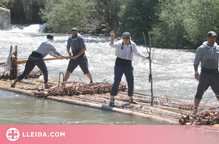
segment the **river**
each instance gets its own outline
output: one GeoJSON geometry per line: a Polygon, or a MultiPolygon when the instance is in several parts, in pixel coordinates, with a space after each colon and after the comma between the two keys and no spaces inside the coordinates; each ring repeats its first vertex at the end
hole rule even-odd
{"type": "MultiPolygon", "coordinates": [[[[67,124],[162,124],[160,123],[122,114],[80,106],[56,102],[47,100],[31,98],[27,96],[0,90],[1,113],[0,124],[59,124],[64,121],[67,124]]],[[[159,48],[152,48],[153,54],[152,68],[153,80],[154,96],[166,96],[170,98],[178,99],[192,102],[197,89],[198,81],[194,79],[193,63],[196,51],[192,50],[167,49],[159,48]]],[[[114,66],[115,60],[114,49],[109,47],[110,38],[103,35],[83,35],[86,41],[87,48],[86,53],[89,63],[89,68],[95,82],[106,80],[113,82],[114,74],[114,66]]],[[[0,31],[0,60],[1,62],[5,61],[8,55],[10,45],[18,45],[18,58],[27,58],[35,46],[46,37],[47,33],[38,32],[42,25],[31,25],[21,30],[21,29],[16,28],[10,31],[0,31]]],[[[149,68],[149,61],[142,61],[136,56],[133,62],[135,81],[135,91],[150,94],[150,83],[148,82],[149,68]]],[[[50,78],[58,78],[59,72],[65,72],[68,64],[68,60],[58,60],[54,61],[46,61],[50,78]]],[[[60,53],[67,56],[66,45],[69,34],[54,34],[54,44],[60,53]]],[[[88,78],[83,74],[79,67],[70,75],[70,80],[79,80],[79,76],[84,82],[89,82],[88,78]]],[[[202,101],[204,104],[214,94],[210,88],[209,88],[204,95],[202,101]]],[[[206,103],[212,105],[217,105],[215,96],[206,103]]],[[[147,49],[143,46],[139,46],[139,49],[143,54],[147,55],[147,49]]],[[[24,65],[19,66],[20,71],[24,70],[24,65]]],[[[124,76],[121,82],[126,82],[124,76]]]]}

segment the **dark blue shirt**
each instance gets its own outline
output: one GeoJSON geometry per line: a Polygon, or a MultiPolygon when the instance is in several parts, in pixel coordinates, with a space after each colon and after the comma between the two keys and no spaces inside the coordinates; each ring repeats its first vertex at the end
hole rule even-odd
{"type": "Polygon", "coordinates": [[[77,55],[82,49],[82,48],[86,48],[85,42],[84,38],[80,35],[78,35],[78,37],[74,39],[71,35],[69,38],[67,44],[67,49],[70,49],[71,46],[71,50],[73,54],[73,55],[77,55]]]}

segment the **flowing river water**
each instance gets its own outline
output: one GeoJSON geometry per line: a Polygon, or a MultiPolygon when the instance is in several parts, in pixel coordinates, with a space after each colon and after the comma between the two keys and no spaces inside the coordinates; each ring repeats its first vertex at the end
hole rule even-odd
{"type": "MultiPolygon", "coordinates": [[[[48,100],[32,98],[24,95],[0,90],[0,124],[59,124],[64,121],[67,124],[165,124],[157,122],[123,114],[110,112],[110,111],[101,110],[75,105],[57,102],[48,100]]],[[[178,99],[192,102],[197,89],[198,81],[194,79],[193,61],[195,56],[195,50],[164,49],[162,48],[152,48],[153,54],[152,68],[153,80],[154,96],[166,96],[170,98],[178,99]]],[[[106,80],[113,82],[114,74],[114,66],[115,60],[114,49],[109,46],[110,37],[102,35],[82,35],[85,39],[87,48],[86,53],[89,63],[89,69],[95,82],[106,80]]],[[[14,29],[10,31],[0,31],[0,62],[5,62],[9,52],[10,45],[18,45],[18,58],[27,58],[35,46],[46,37],[47,33],[42,33],[38,30],[42,28],[42,25],[32,25],[21,29],[14,29]]],[[[150,83],[148,82],[149,68],[149,61],[142,61],[136,56],[133,62],[135,81],[135,91],[150,94],[150,83]]],[[[68,60],[56,60],[54,61],[46,61],[50,78],[58,78],[58,74],[61,72],[65,72],[68,64],[68,60]]],[[[66,48],[67,40],[70,35],[68,34],[54,34],[54,44],[60,53],[67,56],[66,48]]],[[[79,76],[84,82],[89,82],[88,78],[83,74],[79,67],[70,75],[70,80],[79,80],[79,76]]],[[[203,96],[202,103],[205,103],[214,94],[210,88],[209,88],[203,96]]],[[[215,97],[213,97],[206,103],[210,105],[218,104],[215,97]]],[[[147,55],[147,49],[143,46],[139,46],[139,49],[143,54],[147,55]]],[[[19,66],[20,71],[24,70],[24,65],[19,66]]],[[[124,76],[121,82],[126,82],[124,76]]]]}

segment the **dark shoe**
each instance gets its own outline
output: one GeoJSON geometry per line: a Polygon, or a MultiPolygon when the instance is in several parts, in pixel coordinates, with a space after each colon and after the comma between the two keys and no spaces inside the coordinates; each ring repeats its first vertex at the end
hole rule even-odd
{"type": "Polygon", "coordinates": [[[129,103],[133,104],[137,104],[139,103],[133,100],[129,100],[129,103]]]}
{"type": "Polygon", "coordinates": [[[117,107],[116,106],[114,102],[110,102],[109,105],[109,106],[113,107],[117,107]]]}
{"type": "Polygon", "coordinates": [[[90,84],[94,83],[92,82],[94,81],[90,81],[90,84]]]}
{"type": "Polygon", "coordinates": [[[11,85],[12,88],[15,88],[15,82],[12,82],[11,85]]]}
{"type": "Polygon", "coordinates": [[[15,80],[15,81],[11,83],[11,87],[14,88],[15,88],[15,87],[17,80],[15,80]]]}
{"type": "Polygon", "coordinates": [[[51,84],[45,84],[45,89],[49,89],[50,88],[54,86],[51,84]]]}

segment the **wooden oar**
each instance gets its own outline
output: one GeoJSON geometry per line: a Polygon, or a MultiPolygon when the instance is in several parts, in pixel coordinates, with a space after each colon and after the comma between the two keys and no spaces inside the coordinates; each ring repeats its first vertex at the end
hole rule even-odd
{"type": "MultiPolygon", "coordinates": [[[[53,60],[57,60],[61,58],[45,58],[42,60],[46,61],[53,60]]],[[[19,62],[19,60],[15,63],[18,64],[22,64],[27,62],[27,58],[26,60],[20,60],[19,62]]],[[[6,64],[5,63],[5,62],[1,62],[0,65],[6,64]]],[[[73,59],[73,57],[72,57],[69,59],[73,59]]],[[[63,57],[63,59],[64,59],[64,58],[63,57]]]]}
{"type": "Polygon", "coordinates": [[[1,62],[0,65],[6,64],[5,63],[5,62],[1,62]]]}
{"type": "MultiPolygon", "coordinates": [[[[61,58],[44,58],[43,60],[45,61],[52,60],[57,60],[61,58]]],[[[27,62],[27,58],[26,60],[17,61],[16,64],[22,64],[27,62]]]]}

